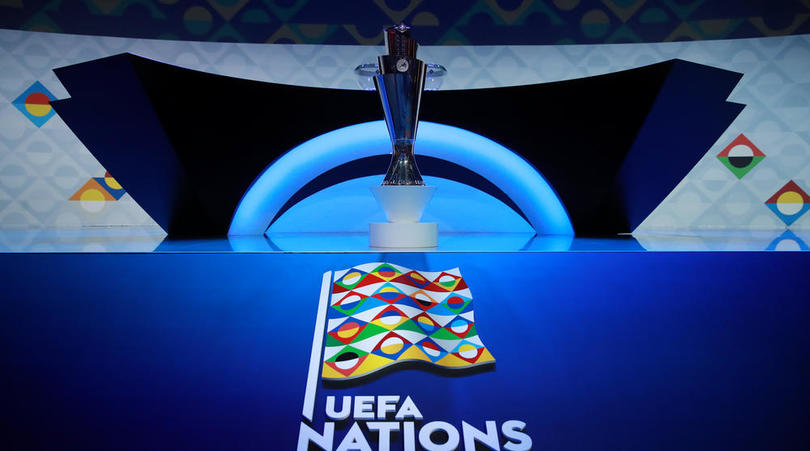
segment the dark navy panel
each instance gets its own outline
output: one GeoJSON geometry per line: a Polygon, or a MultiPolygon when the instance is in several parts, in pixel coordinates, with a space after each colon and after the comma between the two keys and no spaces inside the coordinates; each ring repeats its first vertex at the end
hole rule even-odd
{"type": "Polygon", "coordinates": [[[618,210],[624,213],[619,218],[625,222],[618,226],[618,230],[633,231],[663,200],[691,170],[743,109],[744,105],[724,101],[743,76],[739,73],[719,70],[713,67],[676,60],[616,177],[613,203],[607,202],[602,208],[600,216],[608,212],[607,217],[617,217],[612,212],[618,210]]]}
{"type": "Polygon", "coordinates": [[[51,103],[64,121],[100,162],[151,216],[153,205],[172,204],[171,215],[158,210],[153,218],[171,235],[225,236],[236,205],[252,182],[265,167],[285,152],[306,140],[343,126],[379,119],[379,103],[372,92],[302,87],[252,81],[184,69],[128,54],[121,54],[54,70],[70,93],[71,100],[51,103]],[[136,110],[124,102],[104,102],[105,108],[96,99],[121,97],[142,99],[147,107],[136,110]],[[182,196],[162,188],[176,185],[182,196]],[[172,161],[177,167],[161,167],[161,161],[172,161]]]}
{"type": "Polygon", "coordinates": [[[494,370],[450,378],[417,369],[397,370],[366,384],[344,389],[346,393],[417,393],[414,400],[426,418],[452,422],[515,419],[525,421],[535,449],[780,450],[807,449],[810,444],[810,333],[808,253],[566,253],[526,254],[348,254],[322,255],[260,254],[168,254],[0,255],[0,362],[3,435],[6,449],[294,449],[301,413],[322,272],[374,261],[387,261],[415,269],[437,271],[458,266],[473,294],[478,333],[497,360],[494,370]]]}
{"type": "MultiPolygon", "coordinates": [[[[101,163],[148,212],[157,204],[156,221],[172,235],[225,236],[232,216],[245,191],[265,167],[296,145],[337,128],[380,118],[382,111],[373,92],[291,86],[232,78],[185,69],[126,54],[55,69],[57,75],[71,94],[71,100],[52,103],[62,118],[101,163]],[[120,95],[139,100],[142,109],[130,109],[127,103],[105,102],[102,110],[97,99],[120,95]],[[162,160],[178,166],[157,169],[162,160]],[[168,218],[164,207],[168,201],[172,207],[168,218]]],[[[678,60],[670,61],[608,74],[558,82],[499,88],[426,92],[424,96],[421,119],[461,127],[496,141],[525,158],[548,180],[565,206],[577,235],[608,235],[631,231],[657,206],[710,147],[742,109],[725,101],[741,74],[678,60]]],[[[424,159],[426,172],[469,183],[510,204],[499,188],[450,162],[424,159]]],[[[293,187],[304,190],[294,200],[327,182],[336,183],[370,172],[373,159],[365,159],[352,166],[336,169],[313,182],[319,186],[293,187]]]]}
{"type": "Polygon", "coordinates": [[[650,214],[709,149],[743,108],[725,101],[742,74],[676,59],[643,67],[586,78],[523,86],[468,90],[426,92],[420,119],[452,125],[477,132],[515,151],[533,165],[550,183],[564,204],[577,235],[607,235],[631,231],[650,214]]]}
{"type": "Polygon", "coordinates": [[[186,173],[173,150],[172,144],[161,123],[146,92],[141,88],[138,76],[125,54],[97,60],[85,65],[78,65],[67,71],[56,70],[62,82],[71,88],[72,98],[51,102],[51,104],[77,136],[88,149],[100,149],[93,154],[119,182],[125,184],[129,193],[165,231],[179,231],[185,228],[198,227],[204,231],[206,221],[200,221],[198,201],[189,193],[186,173]]]}

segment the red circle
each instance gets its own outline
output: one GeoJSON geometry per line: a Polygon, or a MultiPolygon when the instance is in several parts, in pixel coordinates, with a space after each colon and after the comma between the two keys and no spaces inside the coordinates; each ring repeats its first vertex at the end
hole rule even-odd
{"type": "Polygon", "coordinates": [[[448,304],[454,306],[465,303],[464,302],[464,300],[459,297],[450,297],[452,298],[448,299],[448,304]]]}
{"type": "Polygon", "coordinates": [[[35,92],[30,94],[26,98],[25,103],[27,104],[48,105],[50,102],[50,98],[45,94],[41,92],[35,92]]]}

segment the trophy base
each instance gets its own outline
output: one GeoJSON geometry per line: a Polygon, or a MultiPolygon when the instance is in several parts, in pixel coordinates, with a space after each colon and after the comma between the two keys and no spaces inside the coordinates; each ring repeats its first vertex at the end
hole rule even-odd
{"type": "Polygon", "coordinates": [[[425,208],[435,191],[435,187],[420,185],[384,185],[371,188],[372,193],[384,211],[389,222],[385,223],[369,223],[369,241],[371,247],[392,248],[428,248],[437,247],[438,223],[423,223],[419,221],[425,208]]]}
{"type": "Polygon", "coordinates": [[[437,223],[405,222],[389,222],[385,223],[369,223],[369,241],[371,247],[394,248],[431,248],[437,246],[437,238],[438,232],[437,223]]]}
{"type": "Polygon", "coordinates": [[[411,223],[415,223],[419,221],[425,208],[435,192],[436,187],[421,185],[383,185],[370,188],[375,198],[384,211],[389,222],[396,223],[404,222],[411,223]]]}

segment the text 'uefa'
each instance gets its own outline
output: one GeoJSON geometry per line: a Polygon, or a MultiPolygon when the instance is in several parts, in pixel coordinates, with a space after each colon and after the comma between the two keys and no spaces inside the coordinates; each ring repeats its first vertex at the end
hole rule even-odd
{"type": "Polygon", "coordinates": [[[400,449],[411,451],[422,449],[429,451],[476,450],[479,445],[494,450],[518,451],[531,449],[532,440],[525,431],[526,424],[518,420],[503,421],[500,425],[495,421],[487,420],[474,425],[464,421],[458,424],[442,421],[425,422],[423,414],[409,396],[403,397],[396,395],[380,395],[376,396],[326,396],[325,413],[326,420],[321,431],[301,422],[297,450],[306,451],[313,445],[326,451],[346,451],[355,450],[364,451],[400,449]],[[340,430],[349,428],[342,438],[336,437],[336,429],[340,430]]]}

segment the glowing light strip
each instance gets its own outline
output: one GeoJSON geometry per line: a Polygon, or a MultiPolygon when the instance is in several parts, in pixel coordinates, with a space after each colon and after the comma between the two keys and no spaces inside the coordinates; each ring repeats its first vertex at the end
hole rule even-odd
{"type": "MultiPolygon", "coordinates": [[[[232,219],[229,235],[262,235],[275,215],[283,205],[297,190],[317,176],[341,164],[360,158],[388,153],[391,145],[384,121],[375,121],[345,127],[316,137],[294,148],[264,170],[244,195],[232,219]]],[[[563,205],[551,187],[541,174],[521,157],[498,143],[466,130],[446,125],[420,121],[416,150],[417,154],[428,155],[450,161],[476,172],[493,183],[512,199],[523,212],[537,233],[547,235],[573,235],[573,228],[563,205]]]]}

